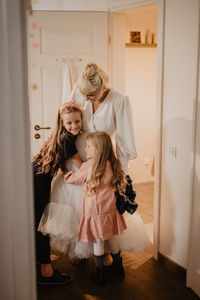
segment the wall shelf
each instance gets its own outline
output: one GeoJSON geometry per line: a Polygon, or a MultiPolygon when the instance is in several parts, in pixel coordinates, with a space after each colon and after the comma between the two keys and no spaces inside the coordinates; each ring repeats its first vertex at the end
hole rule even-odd
{"type": "Polygon", "coordinates": [[[148,43],[126,43],[126,45],[125,43],[126,47],[157,47],[157,44],[155,43],[150,43],[152,44],[148,43]]]}

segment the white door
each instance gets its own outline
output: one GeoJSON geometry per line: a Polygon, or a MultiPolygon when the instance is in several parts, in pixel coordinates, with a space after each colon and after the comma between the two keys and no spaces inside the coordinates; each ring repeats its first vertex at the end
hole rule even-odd
{"type": "Polygon", "coordinates": [[[198,90],[199,90],[197,110],[196,134],[195,149],[195,155],[194,178],[193,202],[191,224],[191,238],[190,243],[191,241],[189,256],[189,268],[187,274],[187,285],[193,289],[198,296],[200,296],[200,73],[199,76],[199,85],[198,90]]]}
{"type": "Polygon", "coordinates": [[[28,49],[29,71],[29,87],[30,107],[31,129],[31,145],[32,155],[36,154],[43,143],[48,137],[55,124],[57,112],[62,102],[63,81],[64,75],[69,73],[69,66],[71,71],[71,76],[68,80],[67,86],[76,81],[82,67],[89,61],[94,61],[101,65],[107,71],[108,55],[107,12],[61,12],[33,11],[33,15],[28,15],[28,49]]]}

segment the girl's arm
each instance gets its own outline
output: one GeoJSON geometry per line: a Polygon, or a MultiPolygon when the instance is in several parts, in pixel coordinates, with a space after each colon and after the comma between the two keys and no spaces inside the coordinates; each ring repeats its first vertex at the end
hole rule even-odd
{"type": "Polygon", "coordinates": [[[67,173],[64,177],[65,182],[68,183],[76,185],[79,185],[83,184],[86,180],[88,172],[88,162],[86,162],[82,164],[81,168],[75,171],[71,171],[67,173]]]}
{"type": "Polygon", "coordinates": [[[75,155],[71,157],[73,163],[79,168],[81,167],[83,162],[82,161],[80,156],[77,152],[75,155]]]}

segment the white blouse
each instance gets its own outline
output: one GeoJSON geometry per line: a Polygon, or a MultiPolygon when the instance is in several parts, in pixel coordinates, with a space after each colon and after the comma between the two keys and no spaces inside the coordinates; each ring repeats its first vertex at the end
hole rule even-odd
{"type": "Polygon", "coordinates": [[[81,93],[76,83],[75,84],[69,101],[74,101],[81,106],[83,114],[83,130],[87,132],[105,132],[109,134],[114,142],[114,147],[115,145],[117,155],[122,165],[124,170],[126,170],[128,165],[128,160],[134,159],[137,155],[134,140],[133,128],[132,119],[132,110],[129,101],[128,97],[123,95],[116,91],[111,89],[104,100],[98,108],[94,114],[93,111],[93,107],[91,102],[86,100],[84,96],[81,93]]]}

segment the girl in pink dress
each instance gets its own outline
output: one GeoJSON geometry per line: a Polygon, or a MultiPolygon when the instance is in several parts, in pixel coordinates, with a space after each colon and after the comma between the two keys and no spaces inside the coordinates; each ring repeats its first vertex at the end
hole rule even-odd
{"type": "Polygon", "coordinates": [[[82,164],[81,168],[76,171],[71,171],[66,174],[64,178],[67,183],[78,185],[85,184],[84,189],[83,207],[81,220],[78,233],[77,240],[81,242],[93,242],[93,246],[96,269],[92,277],[96,283],[102,285],[106,282],[103,274],[104,260],[104,255],[105,251],[104,246],[105,241],[107,242],[113,259],[113,267],[124,277],[124,270],[122,264],[122,259],[118,250],[112,240],[114,236],[122,234],[127,227],[122,215],[120,215],[116,207],[115,189],[117,189],[123,193],[125,186],[124,173],[120,163],[113,151],[111,139],[108,134],[100,132],[88,134],[86,144],[87,161],[82,164]]]}

